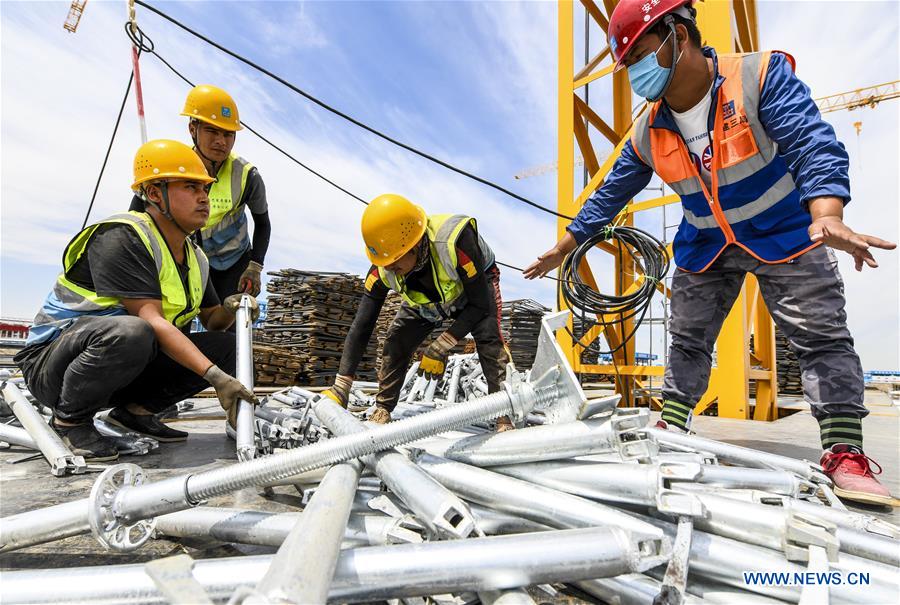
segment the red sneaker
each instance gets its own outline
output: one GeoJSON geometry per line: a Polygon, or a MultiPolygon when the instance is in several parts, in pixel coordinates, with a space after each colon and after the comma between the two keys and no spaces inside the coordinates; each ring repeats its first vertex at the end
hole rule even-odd
{"type": "Polygon", "coordinates": [[[873,460],[869,458],[857,448],[846,444],[837,444],[830,449],[824,451],[820,463],[824,471],[834,481],[834,491],[837,496],[862,503],[890,506],[900,505],[900,501],[892,497],[889,491],[873,476],[882,472],[881,467],[873,460]],[[870,463],[876,467],[877,471],[873,473],[870,463]]]}
{"type": "Polygon", "coordinates": [[[655,428],[683,434],[688,434],[690,432],[676,425],[671,425],[666,421],[662,420],[658,420],[655,426],[655,428]]]}

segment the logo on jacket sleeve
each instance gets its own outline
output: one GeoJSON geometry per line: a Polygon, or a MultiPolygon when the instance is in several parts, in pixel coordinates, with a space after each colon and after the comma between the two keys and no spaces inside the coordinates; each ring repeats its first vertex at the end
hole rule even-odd
{"type": "Polygon", "coordinates": [[[373,269],[369,274],[366,279],[365,284],[365,291],[371,291],[375,284],[380,278],[377,269],[373,269]]]}
{"type": "Polygon", "coordinates": [[[728,102],[723,105],[723,118],[726,119],[731,118],[735,114],[735,109],[734,100],[728,102]]]}

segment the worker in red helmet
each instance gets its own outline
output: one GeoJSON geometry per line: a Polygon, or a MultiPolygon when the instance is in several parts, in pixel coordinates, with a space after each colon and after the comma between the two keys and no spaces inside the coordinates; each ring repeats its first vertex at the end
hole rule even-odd
{"type": "Polygon", "coordinates": [[[702,44],[692,5],[681,0],[622,0],[609,18],[609,44],[617,68],[627,68],[632,89],[651,103],[639,119],[606,181],[588,199],[559,242],[524,271],[526,278],[536,278],[559,266],[568,252],[607,226],[656,173],[681,197],[683,217],[673,243],[676,270],[673,277],[670,327],[671,343],[662,393],[664,401],[660,428],[689,431],[693,409],[708,387],[714,343],[748,273],[754,274],[771,315],[799,357],[805,398],[820,426],[823,453],[821,463],[841,497],[869,503],[895,506],[898,502],[875,478],[869,458],[863,453],[862,418],[866,416],[863,372],[847,326],[843,288],[833,248],[853,255],[858,271],[865,265],[877,267],[872,248],[894,249],[896,245],[874,236],[857,234],[843,222],[843,208],[850,200],[848,155],[829,124],[822,119],[806,85],[795,76],[793,57],[778,51],[720,55],[702,44]]]}

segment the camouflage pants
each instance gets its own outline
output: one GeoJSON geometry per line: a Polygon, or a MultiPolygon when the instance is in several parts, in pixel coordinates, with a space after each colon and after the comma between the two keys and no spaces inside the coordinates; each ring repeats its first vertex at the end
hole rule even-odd
{"type": "MultiPolygon", "coordinates": [[[[413,309],[404,304],[388,329],[379,376],[379,390],[376,396],[376,405],[392,412],[397,404],[403,385],[406,372],[416,350],[442,324],[432,322],[422,317],[413,309]]],[[[486,272],[488,288],[495,305],[491,312],[471,328],[471,333],[490,394],[502,390],[502,382],[505,378],[506,366],[510,359],[500,326],[502,307],[499,270],[494,266],[486,272]]]]}
{"type": "Polygon", "coordinates": [[[812,415],[819,421],[835,416],[861,418],[869,414],[864,405],[864,381],[862,368],[846,323],[844,289],[834,252],[824,246],[817,247],[789,262],[771,265],[760,262],[737,246],[730,246],[704,273],[691,273],[676,269],[672,285],[669,359],[664,378],[663,399],[693,407],[706,391],[710,375],[713,347],[725,318],[739,294],[746,273],[753,273],[758,279],[761,294],[775,323],[784,334],[798,358],[801,369],[804,397],[811,407],[812,415]]]}

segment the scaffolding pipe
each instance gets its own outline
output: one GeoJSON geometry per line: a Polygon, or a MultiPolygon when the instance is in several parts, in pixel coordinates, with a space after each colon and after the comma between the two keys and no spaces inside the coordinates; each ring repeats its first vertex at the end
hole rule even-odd
{"type": "Polygon", "coordinates": [[[19,389],[13,384],[6,382],[2,388],[2,395],[7,404],[49,464],[53,476],[62,476],[69,472],[76,474],[86,473],[87,468],[84,458],[80,456],[75,456],[63,442],[57,433],[52,429],[19,389]]]}
{"type": "MultiPolygon", "coordinates": [[[[158,482],[123,487],[114,493],[100,494],[110,500],[104,510],[114,512],[115,518],[106,520],[107,530],[114,530],[117,526],[127,528],[158,515],[187,509],[213,497],[230,493],[252,486],[268,484],[310,470],[327,466],[466,426],[475,421],[493,419],[504,415],[523,416],[537,405],[549,405],[557,400],[556,373],[545,376],[549,386],[519,382],[507,385],[507,390],[470,402],[465,406],[452,406],[378,427],[366,432],[322,441],[305,447],[202,472],[168,478],[158,482]]],[[[6,552],[26,545],[44,543],[57,534],[56,523],[41,523],[47,514],[45,508],[0,519],[0,552],[6,552]],[[21,532],[22,525],[36,529],[28,534],[21,532]]],[[[89,521],[79,516],[65,520],[65,525],[72,526],[89,521]]],[[[82,506],[64,509],[81,515],[82,506]]],[[[88,506],[89,513],[97,509],[88,506]]],[[[319,400],[312,405],[323,405],[319,400]]]]}
{"type": "MultiPolygon", "coordinates": [[[[237,378],[252,394],[254,386],[254,365],[253,361],[251,299],[247,293],[241,297],[240,304],[235,314],[236,341],[237,378]]],[[[256,447],[254,429],[254,406],[251,402],[240,399],[237,403],[238,407],[235,431],[236,435],[236,452],[238,460],[244,461],[253,459],[256,454],[256,447]]]]}
{"type": "MultiPolygon", "coordinates": [[[[456,539],[466,538],[475,531],[475,522],[467,506],[454,494],[396,450],[389,450],[361,457],[363,461],[426,527],[432,536],[456,539]]],[[[366,426],[347,411],[336,405],[329,406],[322,405],[315,407],[315,412],[320,421],[337,436],[366,432],[366,426]]]]}
{"type": "MultiPolygon", "coordinates": [[[[503,590],[553,582],[572,582],[586,579],[618,576],[647,567],[647,554],[654,558],[659,551],[660,540],[635,536],[615,527],[551,531],[523,535],[477,538],[420,544],[362,548],[344,551],[340,555],[329,595],[329,602],[361,602],[376,599],[422,596],[462,591],[503,590]]],[[[147,574],[143,564],[4,572],[0,603],[28,603],[34,605],[56,603],[104,605],[162,605],[168,602],[147,574]]],[[[192,574],[213,600],[224,601],[240,587],[254,585],[262,578],[273,558],[270,554],[196,561],[192,574]]]]}
{"type": "MultiPolygon", "coordinates": [[[[361,464],[355,460],[332,466],[275,556],[264,576],[256,586],[254,593],[265,596],[264,603],[300,603],[312,605],[325,605],[337,561],[361,471],[361,464]]],[[[253,596],[244,603],[258,602],[253,596]]]]}

